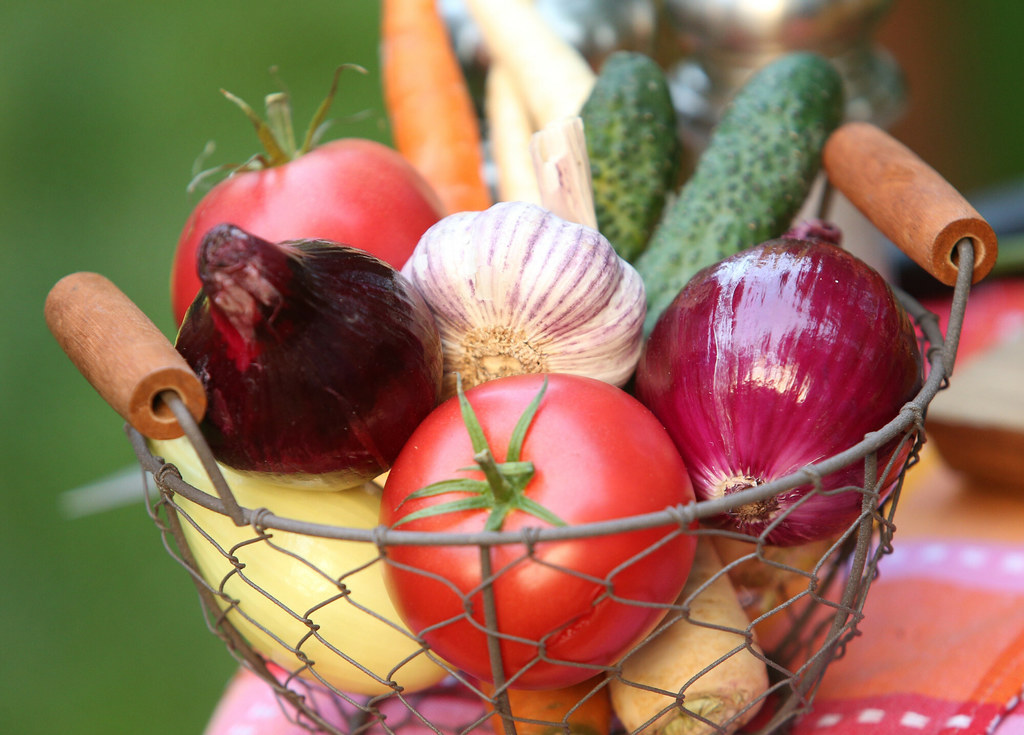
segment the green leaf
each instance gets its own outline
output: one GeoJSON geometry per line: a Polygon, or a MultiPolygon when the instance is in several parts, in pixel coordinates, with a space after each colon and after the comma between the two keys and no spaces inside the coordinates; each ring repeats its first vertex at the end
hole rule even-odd
{"type": "Polygon", "coordinates": [[[471,510],[485,510],[492,506],[491,498],[484,496],[474,496],[432,506],[415,511],[395,522],[392,526],[392,529],[415,520],[456,512],[471,510]]]}
{"type": "Polygon", "coordinates": [[[343,64],[336,68],[327,97],[322,101],[308,127],[300,152],[307,153],[316,145],[316,138],[326,121],[326,117],[330,108],[336,93],[341,73],[346,70],[353,70],[363,74],[369,73],[365,68],[356,64],[343,64]]]}
{"type": "Polygon", "coordinates": [[[475,455],[485,451],[489,451],[489,447],[478,419],[462,388],[461,379],[460,375],[456,372],[457,393],[463,420],[470,437],[473,449],[475,455]]]}
{"type": "Polygon", "coordinates": [[[532,477],[535,472],[535,468],[532,462],[528,461],[520,461],[516,462],[507,462],[497,465],[500,471],[508,481],[520,487],[526,483],[532,477]]]}
{"type": "Polygon", "coordinates": [[[567,525],[562,519],[545,507],[527,496],[521,495],[518,499],[517,505],[518,509],[528,513],[554,526],[563,526],[567,525]]]}
{"type": "Polygon", "coordinates": [[[288,156],[279,144],[272,129],[245,101],[226,90],[221,89],[221,93],[240,108],[254,126],[258,137],[269,157],[269,165],[279,165],[289,160],[288,156]]]}
{"type": "Polygon", "coordinates": [[[548,381],[545,377],[541,388],[519,419],[510,438],[506,459],[509,463],[519,461],[523,442],[527,431],[538,409],[541,400],[546,391],[548,381]]]}
{"type": "Polygon", "coordinates": [[[510,502],[497,503],[492,508],[484,527],[484,531],[501,531],[505,519],[508,514],[515,506],[510,502]]]}
{"type": "Polygon", "coordinates": [[[292,160],[296,154],[295,139],[290,101],[288,95],[284,92],[277,92],[266,95],[265,100],[265,107],[267,115],[267,124],[274,134],[274,138],[282,149],[287,159],[292,160]]]}
{"type": "Polygon", "coordinates": [[[461,415],[472,444],[476,466],[462,468],[458,471],[483,471],[486,480],[466,478],[446,480],[429,485],[410,494],[404,500],[433,497],[450,492],[472,493],[472,497],[463,498],[415,511],[394,524],[398,526],[412,520],[467,510],[490,510],[485,526],[487,531],[500,531],[508,514],[515,509],[525,512],[553,526],[565,526],[565,522],[552,512],[525,494],[525,489],[535,474],[535,464],[520,459],[525,436],[538,410],[548,385],[547,378],[519,418],[510,437],[506,462],[500,464],[495,461],[478,418],[463,389],[460,375],[456,372],[456,385],[461,415]]]}
{"type": "Polygon", "coordinates": [[[468,478],[458,478],[433,483],[411,493],[402,500],[399,507],[409,500],[435,496],[451,492],[464,492],[478,494],[488,493],[491,489],[485,481],[468,478]]]}

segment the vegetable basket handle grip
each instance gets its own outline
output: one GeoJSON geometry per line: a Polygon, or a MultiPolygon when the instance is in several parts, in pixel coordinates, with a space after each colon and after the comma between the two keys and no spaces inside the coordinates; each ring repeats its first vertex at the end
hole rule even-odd
{"type": "Polygon", "coordinates": [[[878,126],[864,122],[851,122],[840,126],[829,138],[823,151],[823,166],[831,185],[844,194],[884,235],[927,272],[945,285],[956,286],[958,270],[956,246],[965,237],[973,241],[974,255],[972,282],[977,283],[991,271],[997,256],[997,238],[992,228],[952,185],[908,148],[878,126]]]}
{"type": "Polygon", "coordinates": [[[89,272],[77,272],[66,276],[56,283],[47,296],[44,311],[48,326],[62,348],[83,375],[109,405],[142,435],[154,439],[173,439],[185,433],[167,402],[160,395],[169,390],[179,397],[197,423],[206,411],[206,394],[200,381],[189,365],[157,327],[120,289],[104,276],[89,272]]]}

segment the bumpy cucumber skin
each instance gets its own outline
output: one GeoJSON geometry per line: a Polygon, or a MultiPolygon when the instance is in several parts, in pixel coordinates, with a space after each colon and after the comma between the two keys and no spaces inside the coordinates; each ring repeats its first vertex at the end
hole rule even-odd
{"type": "Polygon", "coordinates": [[[653,59],[639,52],[617,51],[606,58],[591,94],[581,110],[592,177],[594,202],[598,228],[625,260],[632,261],[644,250],[663,212],[667,197],[673,192],[679,172],[682,151],[677,129],[676,112],[663,70],[653,59]]]}
{"type": "Polygon", "coordinates": [[[724,112],[692,174],[668,206],[643,255],[635,263],[646,285],[648,308],[644,331],[649,334],[658,318],[692,276],[704,268],[736,252],[782,234],[805,202],[821,165],[821,152],[828,137],[842,120],[844,109],[843,81],[836,69],[824,57],[808,52],[795,52],[779,58],[759,70],[737,93],[724,112]]]}

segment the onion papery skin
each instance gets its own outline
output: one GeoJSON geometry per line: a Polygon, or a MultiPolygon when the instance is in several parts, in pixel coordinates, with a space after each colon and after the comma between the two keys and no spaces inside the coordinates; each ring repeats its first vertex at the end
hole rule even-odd
{"type": "Polygon", "coordinates": [[[199,377],[207,392],[209,406],[201,426],[216,460],[236,470],[279,476],[284,484],[330,489],[357,485],[386,471],[415,427],[439,403],[442,360],[440,337],[431,313],[419,293],[395,268],[362,250],[323,240],[301,240],[270,243],[229,224],[211,229],[199,251],[199,268],[203,286],[180,327],[175,346],[199,377]]]}
{"type": "MultiPolygon", "coordinates": [[[[698,499],[709,499],[778,479],[846,450],[889,422],[921,388],[922,360],[913,323],[884,279],[860,259],[826,242],[783,238],[752,247],[696,274],[656,323],[637,368],[636,394],[666,426],[687,465],[698,499]]],[[[742,506],[711,521],[777,545],[788,546],[827,538],[848,529],[861,512],[864,494],[855,489],[827,494],[831,490],[865,487],[864,462],[858,461],[821,479],[821,493],[808,484],[782,493],[760,507],[742,506]]],[[[897,438],[877,452],[880,475],[898,450],[892,469],[882,483],[882,495],[889,493],[912,443],[897,438]]]]}

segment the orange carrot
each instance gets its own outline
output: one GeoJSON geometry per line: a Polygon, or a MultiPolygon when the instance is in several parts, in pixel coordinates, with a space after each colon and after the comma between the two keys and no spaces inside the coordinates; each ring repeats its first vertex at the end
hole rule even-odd
{"type": "Polygon", "coordinates": [[[485,179],[480,127],[468,86],[435,0],[381,0],[381,43],[382,85],[395,148],[411,162],[434,188],[449,212],[486,210],[493,202],[485,179]]]}
{"type": "MultiPolygon", "coordinates": [[[[508,690],[509,709],[515,723],[517,735],[550,735],[564,732],[564,727],[568,724],[568,732],[574,735],[608,735],[612,722],[612,712],[609,691],[601,676],[565,688],[549,690],[508,690]]],[[[504,732],[504,721],[498,713],[492,716],[493,732],[500,734],[504,732]]],[[[482,685],[483,692],[490,696],[494,689],[488,685],[482,685]]]]}

